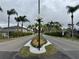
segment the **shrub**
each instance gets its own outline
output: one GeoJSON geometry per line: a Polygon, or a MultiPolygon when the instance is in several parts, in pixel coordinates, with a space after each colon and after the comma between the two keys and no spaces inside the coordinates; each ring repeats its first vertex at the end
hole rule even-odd
{"type": "Polygon", "coordinates": [[[10,37],[19,37],[23,36],[32,35],[34,33],[28,32],[10,32],[10,37]]]}
{"type": "Polygon", "coordinates": [[[62,37],[62,33],[60,32],[51,32],[49,33],[45,33],[46,35],[57,36],[62,37]]]}
{"type": "Polygon", "coordinates": [[[23,57],[27,57],[31,55],[33,53],[30,53],[29,48],[30,47],[24,47],[20,50],[19,55],[23,57]]]}
{"type": "Polygon", "coordinates": [[[77,38],[79,38],[79,34],[77,34],[73,35],[77,38]]]}
{"type": "MultiPolygon", "coordinates": [[[[58,51],[55,46],[50,44],[51,45],[49,45],[45,47],[46,51],[45,53],[37,54],[31,53],[29,48],[31,48],[27,46],[22,48],[19,52],[19,56],[24,57],[26,59],[30,59],[26,57],[40,56],[47,56],[45,57],[50,56],[56,54],[58,51]]],[[[32,59],[33,59],[33,58],[32,57],[32,59]]]]}
{"type": "Polygon", "coordinates": [[[55,46],[50,44],[51,45],[49,45],[45,47],[46,51],[44,54],[44,56],[50,56],[56,54],[58,51],[55,46]]]}
{"type": "MultiPolygon", "coordinates": [[[[36,37],[32,39],[31,44],[33,47],[38,48],[39,47],[39,43],[38,45],[39,41],[38,36],[36,36],[36,37]]],[[[41,35],[40,40],[40,48],[45,44],[47,43],[47,39],[46,41],[41,35]]]]}
{"type": "Polygon", "coordinates": [[[1,32],[0,34],[0,39],[3,39],[4,37],[1,32]]]}

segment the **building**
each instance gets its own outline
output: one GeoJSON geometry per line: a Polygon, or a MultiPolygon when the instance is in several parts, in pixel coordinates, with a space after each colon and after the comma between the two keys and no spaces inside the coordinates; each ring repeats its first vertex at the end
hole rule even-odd
{"type": "MultiPolygon", "coordinates": [[[[11,27],[7,28],[9,27],[0,28],[0,34],[1,32],[3,36],[7,36],[8,31],[11,32],[16,32],[18,28],[18,31],[21,31],[22,27],[12,26],[11,27]]],[[[23,27],[23,32],[27,32],[28,30],[28,29],[23,27]]]]}

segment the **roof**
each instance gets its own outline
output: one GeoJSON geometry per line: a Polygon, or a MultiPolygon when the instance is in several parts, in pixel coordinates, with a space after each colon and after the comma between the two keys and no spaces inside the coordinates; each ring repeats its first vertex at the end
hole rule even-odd
{"type": "MultiPolygon", "coordinates": [[[[17,29],[17,28],[21,29],[22,27],[18,26],[20,27],[16,26],[10,26],[12,27],[7,28],[9,27],[5,27],[1,29],[17,29]]],[[[27,29],[26,30],[28,29],[23,27],[23,29],[27,29]]]]}
{"type": "MultiPolygon", "coordinates": [[[[7,28],[9,27],[5,27],[0,30],[0,32],[7,32],[8,30],[11,31],[16,31],[17,28],[22,29],[22,27],[12,26],[11,27],[7,28]]],[[[28,29],[23,27],[24,30],[28,30],[28,29]]]]}

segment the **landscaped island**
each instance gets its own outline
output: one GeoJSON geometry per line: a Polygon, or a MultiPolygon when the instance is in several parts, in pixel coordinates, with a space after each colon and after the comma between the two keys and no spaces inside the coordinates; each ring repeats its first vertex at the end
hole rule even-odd
{"type": "Polygon", "coordinates": [[[21,55],[19,56],[26,57],[40,55],[42,55],[49,56],[56,53],[57,51],[57,50],[54,45],[52,45],[49,41],[44,39],[43,36],[41,36],[40,41],[40,51],[38,48],[38,36],[35,37],[26,44],[25,45],[22,49],[21,49],[19,54],[21,55]]]}
{"type": "Polygon", "coordinates": [[[41,36],[40,41],[40,46],[41,46],[39,51],[38,46],[38,36],[37,36],[35,37],[24,45],[24,47],[19,51],[21,52],[17,53],[14,59],[53,59],[51,58],[56,59],[63,59],[63,58],[67,59],[71,59],[71,58],[61,52],[52,44],[47,40],[42,37],[44,36],[41,36]]]}

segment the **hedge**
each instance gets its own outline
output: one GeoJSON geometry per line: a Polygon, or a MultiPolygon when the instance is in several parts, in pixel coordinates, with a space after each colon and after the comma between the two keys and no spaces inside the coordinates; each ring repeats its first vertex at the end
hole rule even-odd
{"type": "Polygon", "coordinates": [[[34,33],[28,32],[11,32],[9,33],[10,37],[19,37],[23,36],[32,35],[34,33]]]}
{"type": "Polygon", "coordinates": [[[60,32],[52,32],[48,33],[44,33],[47,35],[53,36],[57,36],[62,37],[62,33],[60,32]]]}

